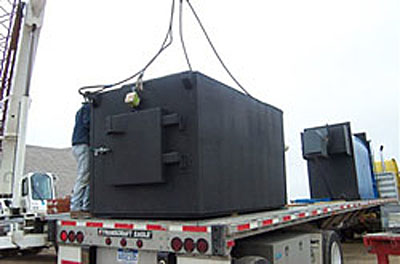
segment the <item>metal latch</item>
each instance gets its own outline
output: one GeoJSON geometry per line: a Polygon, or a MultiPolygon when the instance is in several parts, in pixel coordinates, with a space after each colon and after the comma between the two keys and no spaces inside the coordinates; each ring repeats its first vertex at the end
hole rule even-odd
{"type": "Polygon", "coordinates": [[[112,151],[110,150],[112,149],[102,146],[101,147],[95,148],[93,149],[94,155],[95,157],[101,155],[105,154],[112,151]]]}

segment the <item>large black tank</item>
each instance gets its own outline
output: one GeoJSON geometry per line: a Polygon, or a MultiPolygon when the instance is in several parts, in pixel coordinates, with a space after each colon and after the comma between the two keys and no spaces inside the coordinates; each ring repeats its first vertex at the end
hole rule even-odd
{"type": "Polygon", "coordinates": [[[134,108],[123,102],[126,94],[133,90],[134,85],[127,85],[119,89],[97,94],[92,105],[91,144],[93,151],[91,157],[91,186],[92,212],[95,216],[104,217],[189,218],[208,217],[233,213],[255,211],[282,207],[286,201],[286,194],[282,111],[274,107],[251,98],[198,72],[185,72],[143,82],[140,107],[134,108]]]}

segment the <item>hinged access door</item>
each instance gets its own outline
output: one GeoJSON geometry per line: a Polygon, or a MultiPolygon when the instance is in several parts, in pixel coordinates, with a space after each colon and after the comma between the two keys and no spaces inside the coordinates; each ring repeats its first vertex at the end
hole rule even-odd
{"type": "Polygon", "coordinates": [[[162,183],[164,180],[162,170],[163,170],[162,151],[162,111],[158,108],[127,113],[107,117],[106,122],[106,138],[105,147],[111,150],[104,155],[106,181],[111,184],[116,186],[140,184],[162,183]]]}

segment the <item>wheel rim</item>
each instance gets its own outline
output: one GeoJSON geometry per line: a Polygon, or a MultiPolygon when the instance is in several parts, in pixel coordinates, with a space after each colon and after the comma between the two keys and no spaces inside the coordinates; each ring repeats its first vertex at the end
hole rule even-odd
{"type": "Polygon", "coordinates": [[[333,242],[331,248],[331,264],[342,264],[341,253],[339,246],[337,242],[333,242]]]}

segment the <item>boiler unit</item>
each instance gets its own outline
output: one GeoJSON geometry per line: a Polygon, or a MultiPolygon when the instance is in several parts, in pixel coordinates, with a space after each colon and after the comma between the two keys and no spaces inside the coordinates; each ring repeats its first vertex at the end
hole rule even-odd
{"type": "Polygon", "coordinates": [[[92,211],[95,216],[107,217],[166,218],[195,218],[271,209],[284,206],[286,202],[286,192],[282,111],[274,107],[239,92],[198,72],[185,72],[143,82],[142,89],[136,89],[136,85],[126,85],[119,89],[102,92],[92,96],[91,146],[92,150],[90,171],[91,175],[92,211]],[[140,96],[140,104],[135,106],[125,103],[125,98],[134,91],[140,96]]]}
{"type": "Polygon", "coordinates": [[[302,135],[303,156],[307,160],[311,197],[316,199],[325,198],[350,200],[359,199],[372,199],[377,197],[376,186],[372,168],[371,155],[369,144],[364,133],[352,135],[350,123],[344,123],[324,126],[305,129],[302,135]]]}

